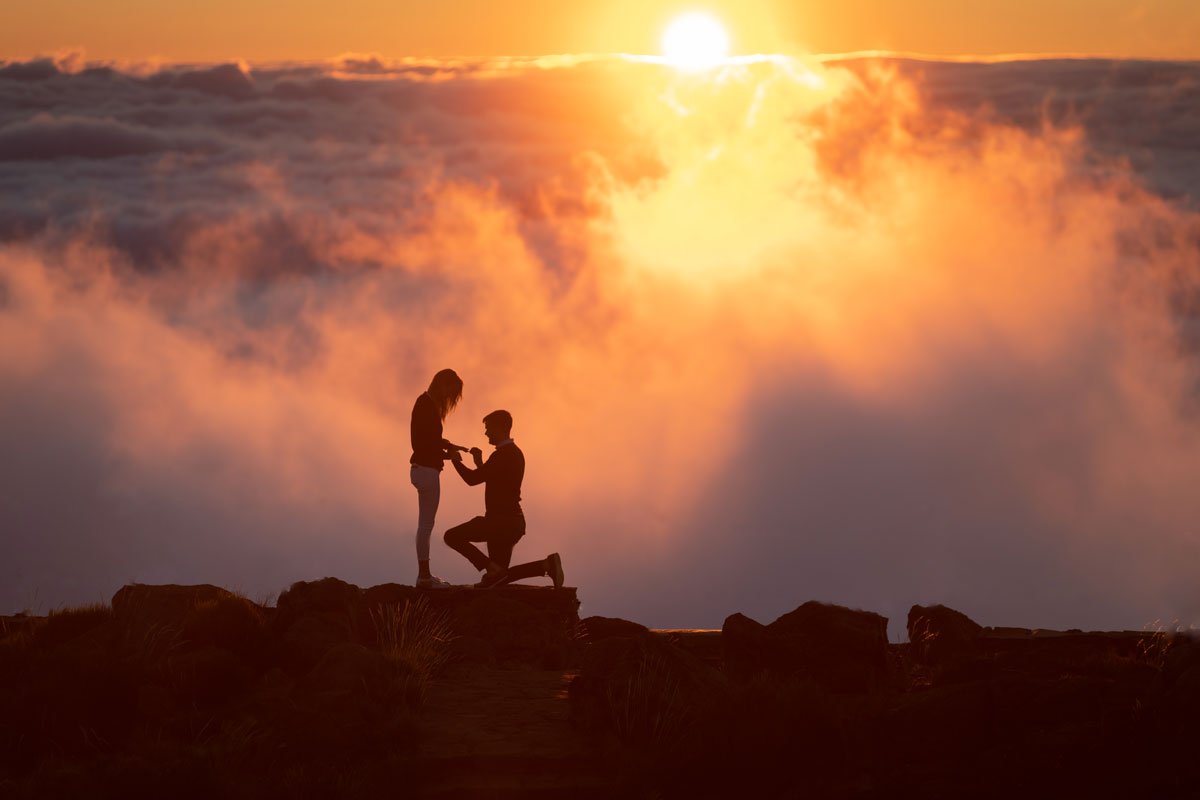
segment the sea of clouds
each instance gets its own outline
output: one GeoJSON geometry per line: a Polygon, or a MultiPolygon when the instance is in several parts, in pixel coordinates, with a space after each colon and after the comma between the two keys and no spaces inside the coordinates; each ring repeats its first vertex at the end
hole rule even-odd
{"type": "MultiPolygon", "coordinates": [[[[716,627],[735,610],[767,621],[812,598],[880,611],[898,633],[911,603],[946,602],[986,624],[1097,628],[1200,623],[1200,426],[1195,325],[1200,255],[1200,64],[1088,60],[946,63],[893,59],[755,59],[699,76],[632,59],[572,57],[446,62],[347,57],[323,64],[99,65],[73,56],[0,64],[0,613],[104,599],[126,581],[222,584],[264,598],[295,581],[332,575],[363,585],[414,578],[415,493],[408,481],[408,411],[436,369],[452,366],[467,383],[446,435],[466,445],[483,445],[481,416],[507,407],[529,464],[524,493],[529,528],[516,560],[558,551],[588,614],[623,616],[654,626],[716,627]]],[[[476,579],[469,565],[439,542],[444,529],[481,511],[482,494],[444,472],[433,569],[457,583],[476,579]]]]}

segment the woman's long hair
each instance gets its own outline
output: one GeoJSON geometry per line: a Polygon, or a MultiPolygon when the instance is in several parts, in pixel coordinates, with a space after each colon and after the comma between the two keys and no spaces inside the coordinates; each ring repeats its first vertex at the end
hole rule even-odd
{"type": "Polygon", "coordinates": [[[447,415],[456,407],[462,396],[463,382],[454,370],[446,368],[436,373],[429,386],[427,393],[434,402],[441,420],[444,421],[447,415]]]}

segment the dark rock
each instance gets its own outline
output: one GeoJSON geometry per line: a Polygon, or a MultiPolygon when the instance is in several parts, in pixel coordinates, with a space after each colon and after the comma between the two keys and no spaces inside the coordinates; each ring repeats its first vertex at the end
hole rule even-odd
{"type": "MultiPolygon", "coordinates": [[[[436,590],[418,590],[413,586],[398,584],[383,584],[363,589],[359,626],[364,635],[365,640],[373,644],[378,644],[378,640],[380,612],[386,608],[402,609],[408,603],[423,603],[432,606],[436,599],[427,597],[436,590]]],[[[437,591],[454,591],[449,589],[437,591]]]]}
{"type": "Polygon", "coordinates": [[[1200,641],[1192,636],[1179,635],[1174,637],[1171,645],[1163,657],[1162,679],[1168,688],[1170,700],[1177,709],[1180,716],[1190,716],[1193,720],[1200,715],[1200,641]]]}
{"type": "Polygon", "coordinates": [[[877,614],[811,601],[764,627],[739,613],[727,619],[722,634],[727,673],[741,680],[764,673],[782,676],[807,677],[831,691],[854,693],[881,690],[889,685],[887,619],[877,614]]]}
{"type": "Polygon", "coordinates": [[[561,668],[567,662],[579,623],[576,589],[567,587],[558,589],[544,586],[511,585],[486,590],[469,587],[429,590],[396,584],[383,584],[364,591],[359,627],[366,642],[378,645],[399,619],[406,619],[425,637],[435,628],[446,632],[448,657],[461,663],[516,662],[543,668],[561,668]]]}
{"type": "Polygon", "coordinates": [[[622,619],[597,616],[586,617],[580,622],[584,638],[588,641],[594,642],[609,638],[617,637],[634,638],[651,634],[649,629],[637,623],[622,619]]]}
{"type": "Polygon", "coordinates": [[[131,584],[123,587],[114,594],[111,605],[114,621],[120,625],[128,638],[137,639],[165,630],[181,635],[184,622],[198,603],[213,602],[226,598],[237,598],[232,593],[222,588],[211,585],[157,585],[131,584]]]}
{"type": "Polygon", "coordinates": [[[1035,630],[1026,637],[989,638],[986,628],[974,646],[975,661],[970,660],[971,650],[960,655],[942,658],[945,680],[962,680],[960,673],[978,672],[977,664],[990,664],[995,672],[1044,678],[1052,680],[1067,675],[1081,675],[1099,672],[1112,673],[1119,667],[1122,672],[1144,672],[1150,666],[1137,657],[1140,634],[1067,632],[1035,630]]]}
{"type": "Polygon", "coordinates": [[[297,582],[279,596],[271,628],[281,639],[277,661],[294,674],[306,673],[334,646],[348,642],[362,643],[366,637],[362,591],[359,587],[334,578],[325,578],[314,582],[297,582]]]}
{"type": "Polygon", "coordinates": [[[345,642],[330,648],[302,681],[300,688],[304,691],[315,693],[331,692],[350,693],[362,693],[371,697],[381,697],[386,695],[395,673],[387,661],[379,652],[354,643],[345,642]]]}
{"type": "Polygon", "coordinates": [[[927,607],[915,605],[909,611],[907,625],[911,656],[919,663],[936,668],[945,668],[975,657],[979,651],[977,644],[983,628],[964,614],[941,604],[927,607]]]}
{"type": "Polygon", "coordinates": [[[766,626],[740,613],[736,613],[726,618],[723,625],[721,635],[723,661],[727,675],[737,680],[746,680],[767,668],[770,658],[766,626]]]}
{"type": "Polygon", "coordinates": [[[657,636],[694,655],[717,669],[723,669],[725,664],[721,630],[699,629],[655,629],[650,631],[651,635],[657,636]]]}
{"type": "Polygon", "coordinates": [[[1200,667],[1200,639],[1195,637],[1181,634],[1170,637],[1159,645],[1159,650],[1163,651],[1161,657],[1163,679],[1169,685],[1174,684],[1183,674],[1200,667]]]}
{"type": "Polygon", "coordinates": [[[94,631],[112,620],[113,616],[111,608],[103,605],[85,607],[51,612],[43,624],[38,626],[32,630],[34,644],[39,647],[54,647],[74,641],[94,631]]]}
{"type": "Polygon", "coordinates": [[[276,656],[278,663],[293,674],[300,674],[310,669],[332,648],[340,644],[353,641],[352,628],[345,619],[337,615],[318,613],[300,617],[294,620],[280,638],[276,656]]]}
{"type": "Polygon", "coordinates": [[[169,668],[173,686],[180,696],[198,705],[212,705],[231,699],[248,689],[255,677],[254,671],[236,655],[227,650],[215,647],[206,647],[174,656],[170,659],[169,668]]]}
{"type": "Polygon", "coordinates": [[[292,759],[317,760],[328,758],[330,753],[353,753],[357,759],[363,754],[385,753],[395,745],[395,735],[402,720],[409,717],[408,707],[413,676],[390,661],[377,651],[352,642],[344,642],[329,649],[307,675],[297,682],[288,696],[289,702],[279,715],[284,719],[279,745],[292,759]]]}
{"type": "Polygon", "coordinates": [[[493,644],[480,636],[456,636],[447,643],[446,648],[447,662],[452,665],[494,665],[496,661],[496,652],[493,644]]]}
{"type": "Polygon", "coordinates": [[[551,669],[565,666],[570,641],[574,631],[574,622],[565,620],[559,615],[513,598],[507,593],[488,591],[478,593],[471,599],[453,610],[450,620],[453,631],[459,635],[479,639],[489,644],[499,662],[510,661],[551,669]]]}
{"type": "Polygon", "coordinates": [[[279,631],[285,631],[299,618],[312,615],[319,615],[344,625],[352,636],[358,630],[364,593],[360,588],[335,578],[328,577],[317,581],[295,583],[278,597],[276,604],[276,613],[272,625],[279,631]]]}
{"type": "Polygon", "coordinates": [[[240,657],[257,661],[260,657],[267,642],[264,616],[258,605],[238,595],[227,595],[197,602],[183,620],[182,641],[187,648],[217,647],[232,652],[240,657]]]}
{"type": "Polygon", "coordinates": [[[1200,715],[1200,666],[1194,666],[1181,674],[1172,685],[1169,696],[1171,701],[1182,715],[1190,717],[1193,724],[1200,715]]]}

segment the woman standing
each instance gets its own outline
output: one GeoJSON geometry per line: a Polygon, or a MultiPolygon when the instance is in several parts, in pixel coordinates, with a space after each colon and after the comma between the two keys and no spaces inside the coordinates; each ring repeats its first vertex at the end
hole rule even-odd
{"type": "Polygon", "coordinates": [[[431,535],[440,499],[440,476],[448,448],[455,446],[442,437],[443,421],[461,399],[463,382],[452,369],[444,369],[435,374],[427,390],[418,397],[413,407],[411,419],[411,440],[413,452],[411,459],[410,478],[418,494],[419,513],[416,535],[416,545],[419,570],[416,584],[417,588],[444,588],[450,586],[448,582],[432,575],[429,565],[431,535]]]}

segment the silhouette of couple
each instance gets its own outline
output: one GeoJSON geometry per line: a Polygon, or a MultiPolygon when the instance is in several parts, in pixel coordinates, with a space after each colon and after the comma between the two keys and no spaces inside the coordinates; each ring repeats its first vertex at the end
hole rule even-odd
{"type": "Polygon", "coordinates": [[[468,450],[443,438],[443,421],[462,399],[463,381],[452,369],[443,369],[435,375],[427,390],[418,397],[412,410],[411,425],[412,454],[410,473],[411,481],[418,493],[418,519],[416,545],[419,571],[416,583],[417,588],[445,588],[452,585],[430,572],[430,540],[440,499],[440,474],[446,460],[450,460],[463,481],[471,486],[484,483],[485,514],[447,530],[444,536],[445,543],[468,559],[482,574],[476,588],[488,588],[532,577],[549,576],[556,588],[561,588],[564,579],[560,556],[554,553],[539,561],[510,566],[513,549],[525,532],[525,521],[520,504],[520,490],[525,468],[524,454],[511,438],[512,415],[504,410],[495,410],[483,418],[484,433],[495,450],[485,461],[478,447],[468,450]],[[462,452],[470,452],[475,468],[463,464],[462,452]],[[477,543],[487,544],[487,556],[478,549],[477,543]]]}

